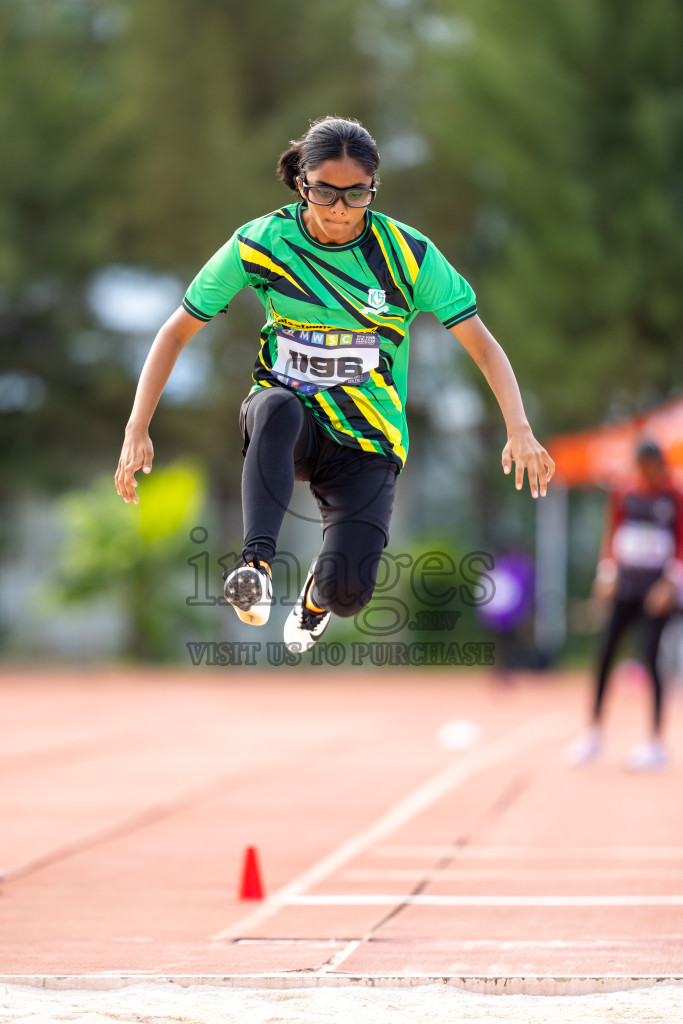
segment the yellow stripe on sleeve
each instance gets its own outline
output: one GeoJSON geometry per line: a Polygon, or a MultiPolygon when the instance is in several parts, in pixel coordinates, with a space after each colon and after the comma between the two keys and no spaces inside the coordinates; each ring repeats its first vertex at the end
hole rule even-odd
{"type": "Polygon", "coordinates": [[[301,287],[287,271],[284,267],[245,243],[239,242],[240,255],[243,261],[261,266],[268,270],[272,270],[282,275],[304,294],[307,294],[305,289],[301,287]]]}

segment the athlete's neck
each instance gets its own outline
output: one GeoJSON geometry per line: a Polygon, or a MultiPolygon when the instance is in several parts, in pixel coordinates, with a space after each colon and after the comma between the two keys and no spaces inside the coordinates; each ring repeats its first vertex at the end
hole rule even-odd
{"type": "Polygon", "coordinates": [[[328,245],[345,245],[357,238],[366,230],[366,214],[349,225],[341,218],[319,216],[318,218],[312,215],[308,207],[303,207],[302,214],[303,222],[308,232],[315,241],[328,245]]]}

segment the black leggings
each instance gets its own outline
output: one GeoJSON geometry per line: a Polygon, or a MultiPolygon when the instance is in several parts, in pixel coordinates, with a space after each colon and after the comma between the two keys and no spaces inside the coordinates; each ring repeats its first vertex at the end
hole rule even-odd
{"type": "Polygon", "coordinates": [[[644,664],[650,674],[653,690],[653,720],[655,733],[660,730],[662,718],[662,683],[657,664],[660,637],[669,616],[653,617],[646,613],[643,606],[643,599],[616,599],[602,641],[597,674],[594,710],[594,718],[596,722],[600,719],[610,671],[618,643],[625,632],[637,622],[641,624],[641,651],[644,664]]]}
{"type": "Polygon", "coordinates": [[[309,481],[320,510],[324,541],[316,562],[311,598],[316,605],[343,617],[353,616],[370,601],[375,585],[381,554],[387,542],[396,480],[396,466],[386,457],[349,448],[326,436],[300,398],[283,387],[262,388],[243,402],[240,420],[245,443],[245,460],[242,481],[244,536],[243,558],[247,563],[256,556],[270,564],[275,556],[277,538],[292,495],[295,480],[309,481]]]}

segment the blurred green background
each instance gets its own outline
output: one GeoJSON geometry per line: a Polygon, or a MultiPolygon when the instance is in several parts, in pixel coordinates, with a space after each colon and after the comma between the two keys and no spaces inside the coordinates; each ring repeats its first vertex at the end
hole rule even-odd
{"type": "MultiPolygon", "coordinates": [[[[636,413],[681,392],[680,275],[683,264],[683,5],[677,0],[516,0],[288,0],[0,0],[0,510],[0,642],[5,660],[188,660],[187,642],[255,640],[217,600],[222,564],[228,566],[241,541],[239,404],[248,389],[262,316],[257,297],[244,293],[184,351],[152,424],[157,459],[152,477],[140,481],[141,506],[124,506],[114,491],[113,477],[139,371],[156,329],[178,304],[189,280],[238,225],[292,200],[273,172],[278,154],[315,119],[329,113],[359,118],[377,138],[382,158],[379,209],[426,232],[476,288],[481,316],[509,353],[537,436],[582,428],[636,413]]],[[[400,487],[390,552],[417,560],[424,551],[449,551],[457,564],[468,551],[537,553],[536,507],[499,472],[504,425],[482,378],[433,317],[419,316],[412,333],[409,399],[411,454],[400,487]],[[436,385],[445,401],[431,402],[436,385]]],[[[604,495],[579,490],[569,495],[568,635],[555,631],[542,658],[579,659],[592,641],[581,608],[594,571],[604,495]]],[[[305,566],[317,547],[314,505],[302,487],[283,531],[282,546],[305,566]]],[[[476,640],[488,636],[471,607],[455,602],[462,615],[452,635],[431,631],[429,640],[476,640]]],[[[514,638],[522,656],[533,663],[540,641],[529,618],[514,638]]],[[[403,576],[401,598],[412,612],[420,601],[403,576]]],[[[339,624],[331,640],[359,638],[351,623],[339,624]]],[[[266,638],[279,640],[280,606],[266,638]]],[[[422,633],[401,628],[396,637],[418,640],[422,633]]]]}

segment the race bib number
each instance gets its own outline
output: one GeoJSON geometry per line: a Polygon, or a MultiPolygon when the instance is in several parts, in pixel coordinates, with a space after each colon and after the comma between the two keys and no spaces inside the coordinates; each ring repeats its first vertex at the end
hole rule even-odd
{"type": "Polygon", "coordinates": [[[307,396],[340,384],[349,385],[358,385],[369,379],[372,370],[377,369],[380,355],[380,337],[372,333],[361,334],[337,330],[327,331],[277,329],[278,354],[272,372],[281,383],[307,396]]]}
{"type": "Polygon", "coordinates": [[[645,522],[633,522],[631,523],[622,523],[615,532],[613,540],[613,551],[618,562],[629,568],[652,569],[662,568],[675,552],[675,540],[671,531],[645,522]]]}

